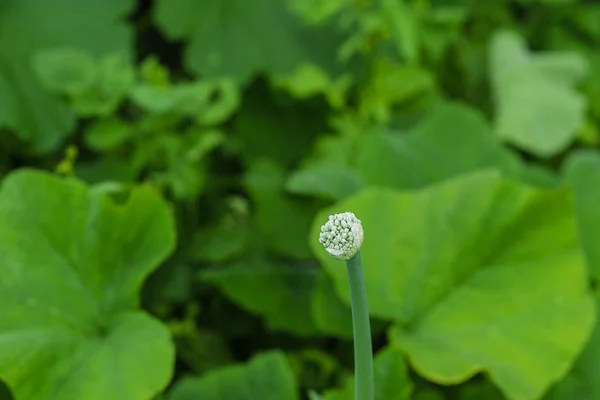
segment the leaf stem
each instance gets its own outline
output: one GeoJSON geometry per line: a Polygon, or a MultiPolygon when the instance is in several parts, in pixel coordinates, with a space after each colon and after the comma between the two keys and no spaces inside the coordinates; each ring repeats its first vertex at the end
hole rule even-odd
{"type": "Polygon", "coordinates": [[[355,400],[374,400],[373,354],[368,306],[367,300],[366,289],[364,281],[360,251],[358,251],[351,259],[346,262],[348,273],[350,290],[353,321],[354,350],[355,366],[355,400]]]}

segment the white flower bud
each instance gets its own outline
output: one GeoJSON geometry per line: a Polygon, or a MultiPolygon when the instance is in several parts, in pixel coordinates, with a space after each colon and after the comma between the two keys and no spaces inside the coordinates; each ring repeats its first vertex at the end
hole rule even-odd
{"type": "Polygon", "coordinates": [[[357,253],[363,242],[364,235],[361,221],[356,218],[354,214],[349,212],[329,216],[329,220],[321,227],[321,231],[319,241],[334,258],[341,260],[349,260],[357,253]]]}

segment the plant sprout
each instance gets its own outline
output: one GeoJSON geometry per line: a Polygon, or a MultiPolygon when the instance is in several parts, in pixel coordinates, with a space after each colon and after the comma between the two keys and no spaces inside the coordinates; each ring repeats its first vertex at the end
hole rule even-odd
{"type": "Polygon", "coordinates": [[[354,354],[355,362],[355,400],[374,400],[373,356],[370,324],[367,300],[360,253],[359,249],[362,244],[364,236],[361,222],[352,212],[347,212],[330,216],[328,221],[322,226],[319,240],[330,255],[337,259],[346,261],[348,272],[353,322],[354,354]]]}

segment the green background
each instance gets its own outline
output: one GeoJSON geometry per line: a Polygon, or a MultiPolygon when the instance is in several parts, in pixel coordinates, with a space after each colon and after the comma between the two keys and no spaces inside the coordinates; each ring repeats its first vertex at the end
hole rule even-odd
{"type": "Polygon", "coordinates": [[[0,400],[353,400],[353,364],[350,302],[345,265],[329,256],[318,242],[318,231],[331,213],[351,211],[362,221],[366,237],[361,251],[373,328],[376,400],[600,400],[600,331],[598,324],[600,253],[600,3],[589,0],[0,0],[0,400]]]}

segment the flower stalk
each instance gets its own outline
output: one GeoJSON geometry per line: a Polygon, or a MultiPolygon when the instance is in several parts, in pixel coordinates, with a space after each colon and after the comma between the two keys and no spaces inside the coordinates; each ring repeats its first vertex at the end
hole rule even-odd
{"type": "Polygon", "coordinates": [[[364,236],[361,221],[356,218],[353,213],[347,212],[330,216],[328,221],[322,226],[319,240],[330,255],[337,259],[346,261],[349,281],[353,324],[354,352],[355,366],[355,400],[374,400],[374,385],[373,356],[370,324],[366,290],[362,266],[360,251],[364,236]]]}
{"type": "Polygon", "coordinates": [[[346,261],[348,273],[351,299],[351,303],[353,322],[354,353],[355,361],[355,400],[374,400],[373,355],[370,324],[366,289],[364,281],[360,251],[358,251],[351,259],[346,261]]]}

